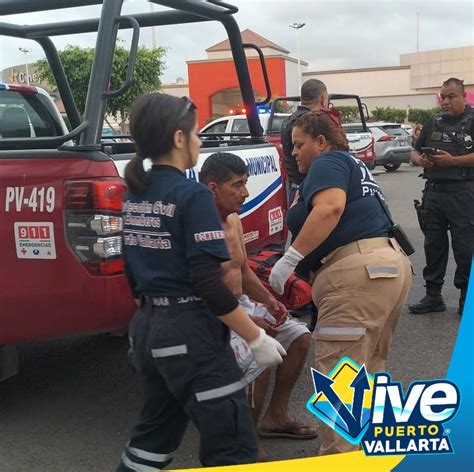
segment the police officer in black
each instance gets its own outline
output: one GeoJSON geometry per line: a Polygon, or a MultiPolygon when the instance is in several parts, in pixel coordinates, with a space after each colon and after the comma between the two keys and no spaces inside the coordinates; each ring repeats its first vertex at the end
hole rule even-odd
{"type": "Polygon", "coordinates": [[[292,133],[293,126],[297,118],[301,115],[309,111],[316,110],[328,107],[328,94],[326,85],[321,81],[317,79],[309,79],[302,84],[300,94],[301,103],[293,114],[285,120],[282,126],[280,135],[282,148],[284,153],[284,163],[288,179],[288,201],[290,205],[293,202],[294,196],[299,185],[306,176],[300,173],[294,157],[292,155],[293,150],[292,133]]]}
{"type": "Polygon", "coordinates": [[[424,177],[427,181],[424,192],[423,203],[420,209],[422,227],[425,237],[424,245],[426,260],[423,276],[426,282],[426,295],[417,303],[408,306],[411,312],[417,314],[445,311],[446,307],[441,294],[445,276],[449,252],[448,230],[451,235],[452,245],[456,266],[454,284],[460,291],[459,306],[458,313],[462,314],[468,284],[474,244],[474,110],[465,104],[465,92],[463,82],[456,78],[450,78],[443,83],[440,93],[441,105],[441,113],[425,124],[411,154],[411,162],[424,168],[424,177]]]}
{"type": "Polygon", "coordinates": [[[264,368],[280,362],[285,352],[279,343],[255,325],[240,306],[221,278],[220,263],[229,258],[213,195],[207,187],[186,178],[185,170],[196,165],[201,143],[193,103],[185,97],[181,99],[155,92],[138,98],[133,105],[130,118],[130,132],[136,143],[137,155],[127,166],[125,176],[129,189],[125,196],[123,207],[123,236],[125,269],[134,296],[141,305],[131,321],[129,332],[133,360],[143,392],[143,405],[139,421],[133,429],[117,470],[121,472],[144,472],[162,468],[170,463],[183,437],[189,418],[193,421],[200,433],[200,461],[205,467],[256,462],[257,456],[257,441],[245,395],[245,382],[229,343],[229,327],[247,340],[257,363],[264,368]],[[149,157],[153,164],[151,171],[145,173],[142,161],[149,157]]]}

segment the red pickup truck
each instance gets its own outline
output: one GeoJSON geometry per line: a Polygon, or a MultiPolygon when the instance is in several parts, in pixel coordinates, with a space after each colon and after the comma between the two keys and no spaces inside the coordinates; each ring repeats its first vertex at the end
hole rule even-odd
{"type": "MultiPolygon", "coordinates": [[[[134,154],[134,143],[111,139],[100,141],[106,100],[127,90],[132,82],[140,28],[149,26],[204,22],[212,20],[221,22],[227,30],[249,124],[248,134],[225,141],[225,149],[239,154],[249,166],[249,198],[241,213],[248,248],[256,250],[272,242],[281,242],[286,236],[283,221],[286,208],[284,190],[277,149],[263,138],[239,29],[234,16],[238,9],[218,0],[163,0],[154,2],[169,8],[165,11],[121,16],[122,0],[104,0],[100,18],[29,26],[0,24],[0,34],[37,41],[43,48],[50,65],[72,129],[68,131],[53,103],[45,92],[35,87],[1,84],[0,89],[0,239],[2,262],[0,270],[0,380],[10,377],[18,371],[16,346],[26,341],[59,337],[81,333],[107,332],[125,328],[134,310],[134,304],[124,275],[121,255],[122,201],[125,185],[122,176],[124,167],[134,154]],[[83,33],[97,31],[96,47],[84,114],[79,116],[68,82],[54,46],[49,36],[83,33]],[[109,90],[112,63],[118,28],[133,28],[127,77],[118,90],[109,90]]],[[[22,2],[4,0],[1,7],[4,15],[62,8],[65,4],[56,0],[37,2],[22,2]]],[[[197,168],[188,171],[188,178],[196,178],[200,166],[208,155],[221,149],[222,140],[205,142],[197,168]]],[[[102,4],[102,0],[69,0],[66,7],[76,7],[86,4],[102,4]]]]}

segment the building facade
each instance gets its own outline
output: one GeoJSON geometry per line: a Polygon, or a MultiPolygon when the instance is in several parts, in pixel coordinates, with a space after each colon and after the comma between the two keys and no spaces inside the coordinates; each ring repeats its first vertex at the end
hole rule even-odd
{"type": "MultiPolygon", "coordinates": [[[[427,109],[438,106],[437,94],[443,81],[450,77],[463,78],[468,96],[468,103],[474,106],[474,46],[463,47],[406,54],[400,55],[400,65],[388,67],[320,71],[311,71],[306,62],[301,61],[302,82],[313,77],[325,82],[330,92],[337,93],[357,94],[368,107],[369,113],[377,107],[391,107],[404,109],[417,108],[427,109]]],[[[203,60],[187,60],[188,82],[180,78],[174,83],[161,86],[164,92],[177,96],[190,96],[197,106],[198,121],[201,128],[209,121],[218,117],[241,112],[242,102],[229,42],[225,40],[206,49],[207,58],[203,60]]],[[[247,29],[241,33],[243,42],[257,44],[264,54],[272,93],[272,97],[299,95],[298,60],[290,55],[289,51],[256,33],[247,29]]],[[[249,49],[246,54],[255,95],[257,100],[267,96],[259,58],[255,50],[249,49]]],[[[1,82],[27,84],[26,66],[23,64],[5,69],[1,73],[1,82]]],[[[43,87],[52,95],[61,111],[63,111],[61,100],[45,83],[40,81],[34,63],[28,66],[29,84],[43,87]]],[[[346,105],[354,105],[353,100],[346,105]]],[[[347,103],[337,101],[342,105],[347,103]]]]}
{"type": "MultiPolygon", "coordinates": [[[[391,107],[404,109],[417,108],[428,109],[438,106],[437,94],[443,81],[450,77],[456,77],[464,80],[469,103],[474,105],[474,46],[401,54],[399,66],[322,71],[310,71],[307,63],[302,61],[302,82],[311,78],[317,78],[325,82],[330,92],[337,93],[357,94],[367,106],[369,113],[377,107],[391,107]]],[[[164,84],[163,91],[178,96],[189,95],[197,105],[199,121],[201,127],[210,120],[220,116],[228,115],[231,111],[239,108],[241,101],[235,69],[231,57],[229,41],[223,41],[207,49],[207,60],[187,60],[189,80],[187,84],[164,84]]],[[[242,32],[243,42],[256,43],[264,54],[270,78],[272,97],[298,95],[298,60],[290,56],[289,51],[252,31],[246,30],[242,32]]],[[[252,81],[257,98],[265,95],[264,86],[259,62],[254,51],[250,50],[247,55],[252,81]]],[[[341,105],[345,105],[344,101],[337,101],[341,105]]],[[[353,101],[346,104],[353,105],[353,101]]]]}
{"type": "Polygon", "coordinates": [[[464,80],[469,102],[474,105],[474,46],[406,54],[400,55],[400,66],[388,67],[307,72],[303,73],[303,81],[312,78],[317,78],[325,82],[329,91],[339,93],[354,93],[359,95],[370,111],[377,107],[385,107],[389,106],[402,109],[417,108],[427,109],[438,106],[437,94],[443,81],[450,77],[456,77],[464,80]]]}
{"type": "MultiPolygon", "coordinates": [[[[206,49],[207,59],[187,61],[188,73],[188,94],[195,103],[197,107],[198,122],[201,127],[212,119],[230,114],[234,110],[240,113],[243,105],[229,41],[225,40],[206,49]]],[[[298,61],[289,55],[289,51],[248,29],[241,33],[243,43],[249,43],[256,44],[262,51],[264,55],[272,93],[272,97],[298,93],[298,61]]],[[[247,61],[256,99],[260,100],[267,96],[260,60],[256,51],[249,48],[246,52],[247,61]]],[[[184,87],[180,84],[169,84],[163,86],[163,91],[178,96],[183,95],[184,87]]],[[[306,67],[308,63],[302,62],[302,66],[306,67]]]]}

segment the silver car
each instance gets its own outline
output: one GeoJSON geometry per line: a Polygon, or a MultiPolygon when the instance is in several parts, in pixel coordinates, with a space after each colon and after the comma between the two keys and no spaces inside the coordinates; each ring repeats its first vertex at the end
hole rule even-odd
{"type": "Polygon", "coordinates": [[[412,149],[411,144],[411,136],[404,130],[400,124],[384,122],[373,122],[367,124],[375,140],[375,145],[376,165],[383,165],[388,172],[396,171],[400,167],[402,163],[406,163],[410,162],[410,153],[412,149]]]}

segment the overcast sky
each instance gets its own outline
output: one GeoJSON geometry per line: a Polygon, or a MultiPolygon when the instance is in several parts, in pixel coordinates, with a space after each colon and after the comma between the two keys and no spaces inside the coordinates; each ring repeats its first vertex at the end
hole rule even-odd
{"type": "MultiPolygon", "coordinates": [[[[318,1],[226,0],[239,8],[236,18],[241,30],[249,28],[290,51],[293,57],[297,57],[296,32],[288,26],[295,21],[307,23],[300,31],[301,59],[309,63],[308,71],[399,65],[399,54],[416,52],[417,42],[417,12],[419,12],[419,51],[474,45],[474,0],[452,1],[448,0],[406,1],[379,0],[375,1],[318,1]]],[[[168,48],[166,59],[167,67],[163,78],[164,82],[173,82],[178,77],[187,78],[186,60],[206,58],[205,49],[226,38],[222,25],[211,22],[184,26],[172,26],[155,28],[156,44],[168,48]]],[[[73,18],[89,18],[97,15],[100,8],[93,6],[70,10],[62,10],[31,14],[3,16],[0,21],[22,24],[43,23],[69,20],[73,18]]],[[[0,37],[0,70],[13,65],[24,63],[25,56],[18,51],[18,46],[31,49],[28,60],[32,62],[42,56],[42,49],[33,41],[0,37]]],[[[55,37],[54,41],[59,50],[68,44],[78,44],[84,46],[94,46],[95,34],[55,37]]],[[[151,6],[141,1],[135,0],[124,3],[124,13],[150,11],[151,6]]],[[[151,28],[146,28],[141,35],[141,43],[151,47],[152,41],[151,28]]],[[[122,31],[119,36],[127,40],[131,34],[122,31]]]]}

